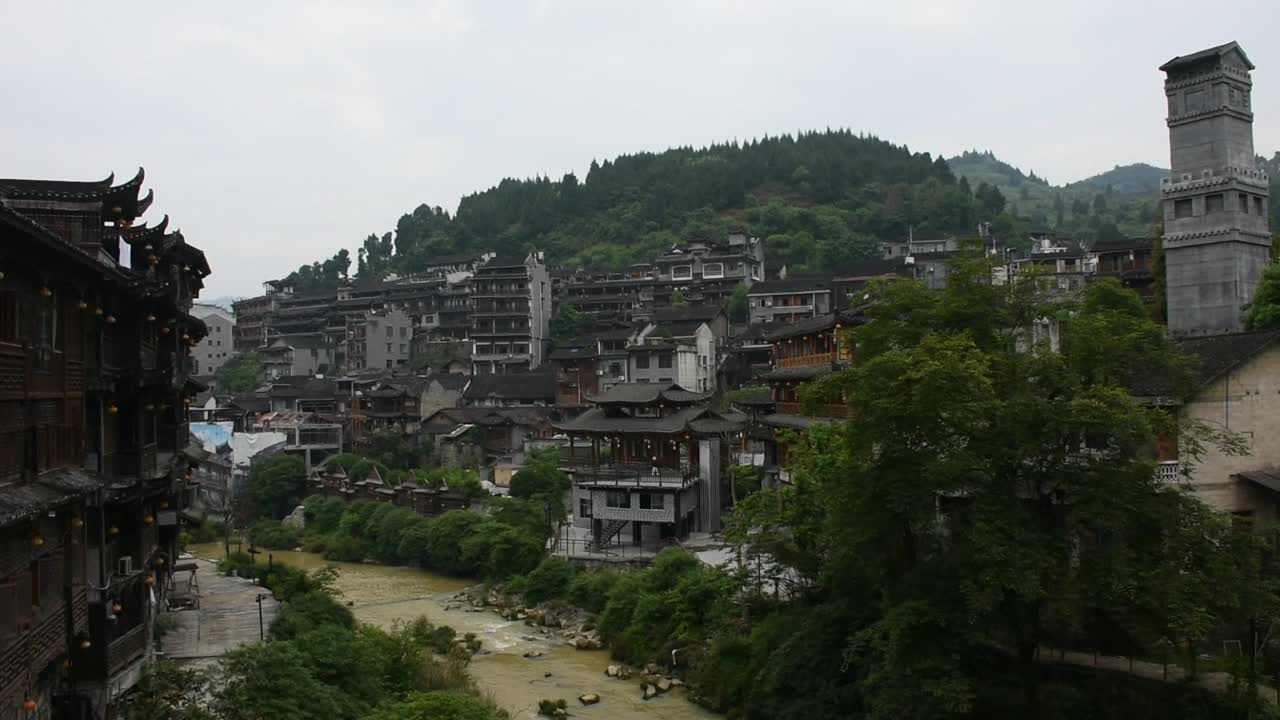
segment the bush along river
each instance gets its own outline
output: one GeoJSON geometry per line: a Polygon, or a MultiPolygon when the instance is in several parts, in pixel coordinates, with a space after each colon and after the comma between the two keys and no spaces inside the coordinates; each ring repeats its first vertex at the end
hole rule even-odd
{"type": "MultiPolygon", "coordinates": [[[[477,583],[411,568],[328,561],[316,554],[274,550],[270,561],[309,571],[333,565],[339,571],[334,587],[359,621],[385,628],[423,616],[434,624],[451,626],[460,636],[472,632],[482,643],[480,652],[473,657],[468,670],[482,690],[515,719],[537,718],[539,701],[565,699],[572,717],[626,720],[684,720],[720,718],[688,701],[680,680],[617,664],[604,649],[578,649],[598,647],[596,638],[580,611],[548,613],[491,607],[499,598],[466,591],[477,583]],[[642,682],[654,688],[645,693],[642,682]],[[623,677],[611,677],[611,668],[623,677]]],[[[193,545],[187,550],[198,557],[215,560],[224,556],[221,544],[193,545]]],[[[265,552],[258,555],[259,563],[267,560],[265,552]]]]}

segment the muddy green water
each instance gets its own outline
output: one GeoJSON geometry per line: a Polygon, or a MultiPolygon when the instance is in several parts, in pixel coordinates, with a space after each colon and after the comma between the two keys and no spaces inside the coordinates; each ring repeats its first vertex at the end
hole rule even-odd
{"type": "MultiPolygon", "coordinates": [[[[484,654],[474,657],[469,669],[479,686],[515,719],[530,720],[537,717],[538,700],[565,698],[574,717],[625,720],[682,720],[719,718],[687,701],[681,689],[647,701],[641,700],[638,680],[623,681],[609,678],[603,673],[610,660],[606,651],[582,651],[566,646],[558,634],[543,635],[520,621],[507,621],[492,612],[445,611],[451,595],[475,583],[409,568],[347,563],[332,563],[314,554],[295,552],[272,552],[272,560],[310,571],[331,564],[339,569],[337,586],[359,621],[383,627],[425,615],[433,624],[450,626],[460,634],[473,631],[483,642],[484,654]],[[582,707],[575,699],[582,693],[596,693],[602,698],[597,705],[582,707]],[[545,653],[541,658],[527,659],[521,656],[532,649],[545,653]]],[[[215,560],[222,557],[221,544],[195,545],[188,550],[198,557],[215,560]]]]}

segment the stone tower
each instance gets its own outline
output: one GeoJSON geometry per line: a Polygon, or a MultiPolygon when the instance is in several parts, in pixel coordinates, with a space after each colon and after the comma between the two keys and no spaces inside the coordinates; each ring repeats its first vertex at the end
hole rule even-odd
{"type": "Polygon", "coordinates": [[[1258,170],[1253,147],[1250,72],[1255,67],[1236,42],[1171,59],[1159,68],[1165,73],[1172,176],[1162,182],[1168,325],[1171,335],[1209,335],[1242,330],[1242,307],[1252,299],[1260,274],[1270,260],[1270,237],[1267,218],[1268,180],[1266,173],[1258,170]]]}

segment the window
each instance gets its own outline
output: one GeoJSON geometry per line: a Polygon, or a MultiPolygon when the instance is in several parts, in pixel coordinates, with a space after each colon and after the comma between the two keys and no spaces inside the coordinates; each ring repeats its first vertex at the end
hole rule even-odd
{"type": "Polygon", "coordinates": [[[637,369],[648,369],[650,366],[650,358],[649,353],[637,353],[635,356],[635,361],[637,369]]]}
{"type": "Polygon", "coordinates": [[[1243,193],[1238,194],[1239,212],[1248,214],[1249,210],[1249,196],[1243,193]]]}
{"type": "Polygon", "coordinates": [[[673,353],[669,352],[663,352],[658,354],[658,367],[666,369],[672,368],[673,364],[673,353]]]}
{"type": "Polygon", "coordinates": [[[578,515],[579,519],[592,518],[592,507],[591,500],[587,498],[581,498],[579,501],[579,510],[578,515]]]}
{"type": "Polygon", "coordinates": [[[392,350],[392,343],[386,343],[386,352],[391,354],[392,350]]]}
{"type": "Polygon", "coordinates": [[[1192,200],[1188,198],[1176,200],[1174,204],[1174,215],[1175,219],[1188,218],[1192,216],[1192,200]]]}
{"type": "Polygon", "coordinates": [[[58,307],[56,294],[46,297],[38,298],[36,304],[37,310],[34,344],[36,351],[36,368],[44,370],[49,369],[52,358],[53,351],[57,349],[57,323],[58,307]]]}
{"type": "Polygon", "coordinates": [[[393,363],[391,359],[387,359],[385,362],[385,367],[389,369],[393,367],[393,363]]]}
{"type": "Polygon", "coordinates": [[[516,343],[514,346],[514,354],[529,354],[529,345],[525,343],[516,343]]]}
{"type": "Polygon", "coordinates": [[[399,352],[402,353],[402,354],[406,352],[406,344],[401,343],[399,346],[399,352]]]}
{"type": "Polygon", "coordinates": [[[692,266],[688,265],[683,265],[681,266],[674,266],[672,269],[672,280],[687,280],[692,279],[692,266]]]}
{"type": "Polygon", "coordinates": [[[394,336],[394,328],[390,326],[389,326],[387,327],[386,328],[386,337],[391,338],[394,336]]]}
{"type": "Polygon", "coordinates": [[[1206,196],[1205,201],[1205,210],[1206,214],[1220,213],[1224,211],[1225,202],[1224,195],[1220,193],[1206,196]]]}
{"type": "Polygon", "coordinates": [[[606,491],[606,507],[613,508],[630,508],[630,499],[628,494],[624,491],[606,491]]]}
{"type": "Polygon", "coordinates": [[[1260,216],[1264,215],[1264,202],[1263,198],[1259,197],[1254,197],[1254,214],[1260,216]]]}
{"type": "Polygon", "coordinates": [[[639,496],[639,507],[642,509],[664,509],[665,505],[665,494],[661,493],[641,493],[639,496]]]}
{"type": "Polygon", "coordinates": [[[622,377],[623,373],[622,367],[621,363],[614,362],[609,365],[609,372],[611,377],[622,377]]]}
{"type": "Polygon", "coordinates": [[[402,339],[407,337],[407,328],[403,327],[402,327],[400,328],[399,329],[399,334],[402,339]]]}
{"type": "Polygon", "coordinates": [[[703,265],[703,279],[709,279],[724,278],[724,270],[723,263],[707,263],[703,265]]]}

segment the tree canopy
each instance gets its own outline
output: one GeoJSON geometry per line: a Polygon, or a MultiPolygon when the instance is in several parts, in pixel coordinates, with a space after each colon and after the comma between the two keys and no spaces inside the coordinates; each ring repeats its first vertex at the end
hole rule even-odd
{"type": "Polygon", "coordinates": [[[262,371],[262,363],[261,358],[257,353],[249,352],[232,355],[214,374],[217,392],[237,395],[251,392],[258,387],[262,371]]]}
{"type": "Polygon", "coordinates": [[[253,465],[249,478],[248,491],[254,503],[256,512],[259,517],[278,519],[288,514],[298,505],[305,495],[306,473],[304,461],[297,456],[280,453],[269,457],[258,459],[253,465]]]}
{"type": "Polygon", "coordinates": [[[1264,271],[1255,290],[1254,297],[1246,310],[1245,319],[1246,327],[1250,330],[1267,330],[1280,329],[1280,262],[1273,262],[1264,271]]]}

